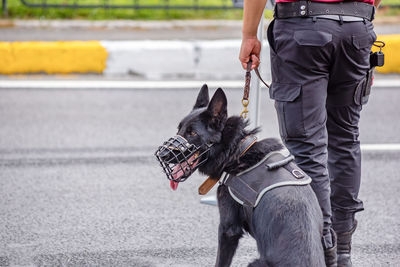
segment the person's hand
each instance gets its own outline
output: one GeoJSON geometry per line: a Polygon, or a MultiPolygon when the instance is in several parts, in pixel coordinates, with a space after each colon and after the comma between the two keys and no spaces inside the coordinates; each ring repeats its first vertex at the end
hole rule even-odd
{"type": "Polygon", "coordinates": [[[261,46],[261,42],[256,38],[258,37],[243,37],[239,56],[239,60],[240,60],[244,69],[247,69],[247,64],[250,59],[252,60],[252,64],[251,69],[257,68],[260,63],[259,59],[260,57],[261,46]]]}

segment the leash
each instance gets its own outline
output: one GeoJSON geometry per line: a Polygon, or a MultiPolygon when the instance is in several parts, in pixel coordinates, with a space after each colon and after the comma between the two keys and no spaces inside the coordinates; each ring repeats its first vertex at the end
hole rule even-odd
{"type": "MultiPolygon", "coordinates": [[[[251,68],[252,62],[250,59],[247,64],[247,66],[245,76],[245,80],[244,93],[242,99],[243,110],[240,114],[240,116],[244,119],[248,118],[247,117],[248,112],[249,96],[250,89],[251,75],[251,68]]],[[[257,66],[254,70],[257,76],[262,83],[268,88],[270,88],[270,85],[269,85],[262,79],[258,69],[258,67],[257,66]]]]}
{"type": "MultiPolygon", "coordinates": [[[[242,100],[243,110],[240,115],[243,119],[247,118],[248,109],[247,109],[249,102],[249,97],[251,77],[251,70],[252,60],[248,60],[245,76],[245,81],[244,92],[242,100]]],[[[200,195],[204,195],[208,193],[220,179],[220,177],[215,178],[209,177],[199,186],[198,192],[200,195]]],[[[255,136],[249,136],[244,139],[240,144],[239,148],[241,152],[239,156],[243,156],[251,147],[251,146],[255,144],[257,139],[255,136]]],[[[260,74],[258,68],[255,68],[254,70],[257,76],[264,85],[269,89],[271,87],[262,79],[260,74]]]]}

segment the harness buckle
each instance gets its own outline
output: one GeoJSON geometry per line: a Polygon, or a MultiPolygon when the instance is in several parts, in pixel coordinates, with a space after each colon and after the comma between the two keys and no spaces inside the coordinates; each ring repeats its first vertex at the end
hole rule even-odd
{"type": "Polygon", "coordinates": [[[304,177],[304,175],[301,171],[297,169],[293,169],[291,173],[292,173],[295,178],[299,179],[304,177]]]}

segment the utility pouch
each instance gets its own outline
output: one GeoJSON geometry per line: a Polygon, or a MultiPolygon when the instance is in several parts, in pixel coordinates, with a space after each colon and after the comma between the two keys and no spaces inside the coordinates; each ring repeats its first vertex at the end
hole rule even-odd
{"type": "Polygon", "coordinates": [[[359,82],[356,88],[354,96],[354,101],[356,105],[363,105],[367,104],[371,90],[372,85],[373,81],[373,74],[374,68],[371,68],[367,73],[366,77],[359,82]]]}
{"type": "Polygon", "coordinates": [[[371,50],[370,55],[370,68],[378,67],[382,67],[384,64],[384,52],[383,54],[382,49],[385,45],[385,42],[381,41],[375,41],[373,44],[373,46],[375,46],[379,48],[379,51],[373,52],[371,50]]]}
{"type": "Polygon", "coordinates": [[[384,55],[382,51],[379,51],[375,52],[371,52],[370,55],[370,66],[371,68],[376,67],[382,67],[384,64],[384,55]]]}

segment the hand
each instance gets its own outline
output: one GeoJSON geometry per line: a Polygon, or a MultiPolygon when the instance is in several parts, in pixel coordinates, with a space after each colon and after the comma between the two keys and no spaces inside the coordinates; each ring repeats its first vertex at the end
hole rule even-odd
{"type": "Polygon", "coordinates": [[[239,56],[239,60],[240,60],[244,69],[247,69],[247,63],[250,59],[252,60],[252,64],[251,69],[257,68],[260,63],[259,59],[260,57],[261,46],[261,42],[256,38],[258,37],[243,37],[239,56]]]}

